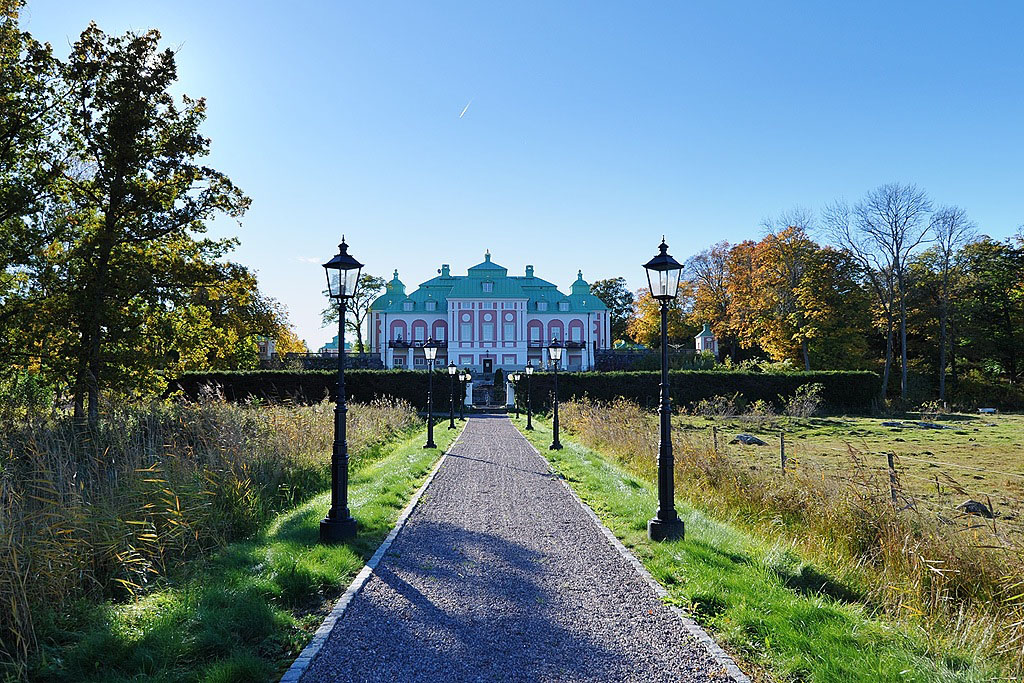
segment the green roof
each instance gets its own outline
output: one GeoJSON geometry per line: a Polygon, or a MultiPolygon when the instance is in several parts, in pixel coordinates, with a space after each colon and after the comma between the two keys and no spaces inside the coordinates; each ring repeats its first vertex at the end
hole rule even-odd
{"type": "Polygon", "coordinates": [[[562,293],[554,284],[534,276],[532,266],[527,266],[526,276],[509,276],[506,268],[491,261],[490,253],[486,252],[484,261],[468,269],[466,276],[452,276],[447,265],[441,267],[439,276],[424,282],[412,294],[406,294],[404,284],[400,281],[396,270],[393,279],[387,283],[386,291],[371,304],[371,310],[381,312],[446,312],[448,298],[478,298],[527,299],[530,313],[551,314],[571,312],[584,313],[606,310],[605,304],[591,293],[589,284],[585,282],[580,270],[569,295],[562,293]],[[547,311],[538,311],[537,302],[547,302],[547,311]],[[427,310],[427,304],[432,301],[436,303],[434,310],[427,310]],[[569,307],[563,311],[559,307],[559,303],[566,303],[569,307]],[[406,311],[405,303],[412,303],[412,311],[406,311]],[[488,283],[490,292],[484,288],[488,283]]]}

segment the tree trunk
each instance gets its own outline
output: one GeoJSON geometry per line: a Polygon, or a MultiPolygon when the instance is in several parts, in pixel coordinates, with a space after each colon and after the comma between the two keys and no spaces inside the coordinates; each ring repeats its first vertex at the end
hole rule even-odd
{"type": "MultiPolygon", "coordinates": [[[[108,212],[105,222],[106,234],[100,238],[95,268],[91,274],[92,281],[87,285],[85,300],[86,316],[82,329],[82,343],[84,375],[81,379],[82,390],[87,396],[87,416],[90,427],[98,425],[101,365],[102,331],[104,320],[103,310],[106,298],[110,259],[114,245],[113,237],[115,221],[108,212]]],[[[76,395],[76,411],[81,396],[76,395]]]]}
{"type": "Polygon", "coordinates": [[[945,300],[943,302],[940,311],[940,343],[939,366],[939,400],[944,401],[946,397],[945,392],[946,367],[947,357],[947,320],[948,314],[945,300]]]}
{"type": "Polygon", "coordinates": [[[956,343],[955,341],[956,337],[955,328],[950,331],[948,345],[949,343],[949,352],[950,380],[954,385],[957,381],[956,343]]]}
{"type": "Polygon", "coordinates": [[[880,400],[884,403],[886,397],[891,368],[891,364],[893,353],[893,322],[890,314],[887,321],[886,346],[886,350],[881,387],[880,400]]]}
{"type": "Polygon", "coordinates": [[[904,286],[901,277],[900,290],[900,332],[901,354],[901,400],[906,400],[907,396],[908,361],[907,356],[906,306],[906,298],[904,290],[904,286]]]}
{"type": "Polygon", "coordinates": [[[803,340],[801,344],[803,360],[804,360],[804,369],[809,372],[811,370],[809,358],[809,354],[807,341],[803,340]]]}

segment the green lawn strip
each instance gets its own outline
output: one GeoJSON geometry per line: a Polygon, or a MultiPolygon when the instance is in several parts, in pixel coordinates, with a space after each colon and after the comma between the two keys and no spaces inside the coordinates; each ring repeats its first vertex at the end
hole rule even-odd
{"type": "MultiPolygon", "coordinates": [[[[670,592],[670,600],[683,607],[726,648],[753,677],[784,681],[986,681],[998,677],[996,669],[964,653],[933,654],[921,635],[870,616],[853,591],[798,557],[789,545],[756,539],[677,500],[677,510],[687,526],[684,541],[653,544],[646,538],[646,523],[658,506],[654,483],[640,480],[596,452],[563,438],[563,451],[548,451],[552,436],[548,422],[534,419],[535,431],[523,433],[623,543],[642,561],[653,576],[670,592]]],[[[521,430],[526,420],[513,420],[521,430]]]]}
{"type": "Polygon", "coordinates": [[[280,676],[316,630],[343,590],[389,533],[403,508],[462,427],[457,430],[435,429],[436,449],[424,449],[425,433],[422,429],[353,472],[350,478],[350,507],[360,526],[357,538],[347,545],[327,546],[318,545],[319,522],[329,509],[329,490],[278,517],[254,538],[229,545],[177,584],[151,593],[132,604],[81,605],[69,615],[51,616],[44,630],[49,644],[32,677],[39,680],[74,681],[199,681],[220,682],[273,680],[280,676]]]}

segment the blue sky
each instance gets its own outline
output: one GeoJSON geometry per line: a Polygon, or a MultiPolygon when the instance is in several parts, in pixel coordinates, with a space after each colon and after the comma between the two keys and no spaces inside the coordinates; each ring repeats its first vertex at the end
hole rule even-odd
{"type": "Polygon", "coordinates": [[[1020,48],[1024,2],[687,3],[681,2],[312,2],[104,0],[31,0],[22,23],[63,55],[90,19],[109,33],[156,27],[178,52],[180,91],[209,100],[206,132],[213,140],[212,165],[225,172],[254,199],[241,229],[229,221],[217,222],[214,234],[238,234],[243,243],[233,258],[258,270],[263,289],[287,305],[297,330],[314,350],[333,334],[319,325],[323,269],[343,231],[368,272],[388,276],[395,267],[410,288],[448,262],[457,274],[481,260],[485,248],[514,274],[533,263],[538,275],[567,288],[581,267],[587,280],[623,275],[634,289],[644,282],[641,264],[654,254],[662,232],[680,261],[716,241],[757,237],[761,219],[797,205],[815,210],[837,196],[853,200],[877,184],[898,180],[923,186],[937,202],[963,205],[985,234],[1005,238],[1024,222],[1024,52],[1020,48]]]}

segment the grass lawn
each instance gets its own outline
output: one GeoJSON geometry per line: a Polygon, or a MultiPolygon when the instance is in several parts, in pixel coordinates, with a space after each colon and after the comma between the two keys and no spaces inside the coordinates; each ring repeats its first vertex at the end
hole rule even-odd
{"type": "MultiPolygon", "coordinates": [[[[646,523],[657,507],[654,483],[639,480],[600,454],[563,437],[564,451],[548,451],[552,433],[546,421],[534,419],[534,432],[523,432],[620,539],[670,592],[671,599],[687,609],[738,661],[754,679],[785,681],[987,681],[997,677],[999,672],[969,652],[933,652],[924,636],[871,617],[855,591],[799,557],[788,544],[757,538],[729,526],[677,500],[677,508],[687,527],[684,541],[652,544],[646,538],[646,523]]],[[[522,429],[526,420],[512,420],[522,429]]]]}
{"type": "Polygon", "coordinates": [[[788,466],[820,468],[827,475],[842,476],[849,472],[851,448],[864,458],[867,465],[879,471],[886,468],[886,452],[897,455],[902,485],[923,507],[951,517],[957,514],[955,507],[969,497],[993,505],[1000,530],[1024,542],[1024,415],[976,415],[958,414],[930,416],[926,420],[943,425],[945,429],[925,429],[914,424],[922,419],[920,415],[911,414],[905,418],[832,417],[801,419],[778,417],[761,422],[750,417],[716,418],[681,416],[673,419],[676,439],[706,440],[712,424],[719,428],[720,444],[724,444],[740,432],[755,434],[768,442],[768,446],[728,446],[728,454],[749,460],[753,469],[779,471],[779,432],[785,432],[788,466]],[[901,427],[882,425],[900,421],[901,427]]]}
{"type": "Polygon", "coordinates": [[[253,539],[232,544],[163,587],[130,604],[81,605],[71,613],[45,616],[43,659],[36,663],[31,677],[38,680],[75,681],[201,681],[216,682],[273,680],[280,676],[314,632],[339,595],[392,528],[400,512],[440,456],[462,429],[450,431],[442,426],[434,431],[437,449],[424,449],[425,431],[402,440],[376,460],[365,463],[350,476],[350,507],[360,526],[357,538],[349,544],[329,547],[318,545],[319,523],[329,508],[329,491],[281,515],[253,539]]]}

